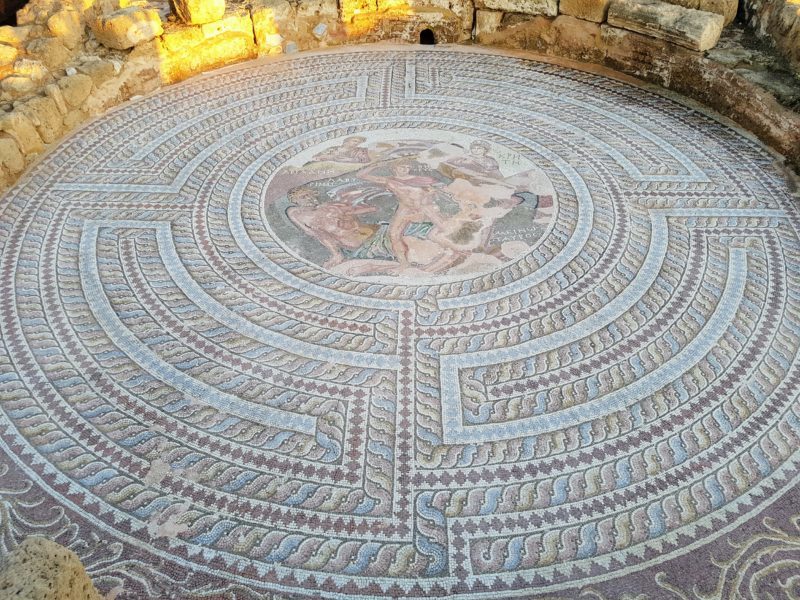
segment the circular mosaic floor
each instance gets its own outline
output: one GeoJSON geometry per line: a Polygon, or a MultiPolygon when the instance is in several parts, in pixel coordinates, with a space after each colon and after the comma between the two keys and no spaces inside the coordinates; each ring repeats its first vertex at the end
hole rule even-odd
{"type": "Polygon", "coordinates": [[[0,221],[0,539],[6,547],[28,534],[46,534],[77,550],[101,590],[117,598],[424,598],[617,598],[626,591],[657,597],[778,597],[798,585],[798,504],[800,213],[772,156],[750,139],[685,105],[619,81],[518,58],[461,49],[377,48],[306,55],[212,74],[140,99],[99,119],[63,143],[3,200],[0,221]]]}

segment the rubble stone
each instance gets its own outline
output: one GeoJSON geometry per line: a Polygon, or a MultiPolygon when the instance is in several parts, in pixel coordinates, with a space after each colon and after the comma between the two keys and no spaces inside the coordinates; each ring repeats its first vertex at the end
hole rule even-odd
{"type": "Polygon", "coordinates": [[[89,75],[78,73],[78,74],[67,76],[59,80],[58,85],[65,100],[68,105],[74,108],[81,106],[88,97],[91,92],[93,85],[93,79],[89,75]]]}
{"type": "Polygon", "coordinates": [[[155,38],[163,33],[161,18],[157,10],[137,7],[128,7],[98,18],[92,25],[92,29],[98,41],[105,46],[114,49],[122,50],[131,48],[155,38]]]}
{"type": "Polygon", "coordinates": [[[61,113],[53,99],[45,96],[40,96],[29,99],[17,109],[21,111],[29,118],[36,128],[42,140],[47,144],[52,143],[59,139],[63,131],[63,121],[61,113]]]}
{"type": "Polygon", "coordinates": [[[19,52],[15,47],[8,45],[0,44],[0,67],[5,67],[13,64],[17,57],[19,52]]]}
{"type": "MultiPolygon", "coordinates": [[[[8,555],[5,567],[0,574],[0,597],[30,600],[102,600],[77,556],[70,550],[44,538],[38,537],[31,537],[22,542],[19,547],[8,555]]],[[[0,157],[2,154],[2,146],[0,146],[0,157]]]]}
{"type": "Polygon", "coordinates": [[[34,40],[27,45],[28,54],[42,62],[49,70],[54,71],[60,70],[72,57],[72,53],[66,47],[59,38],[42,38],[34,40]]]}
{"type": "Polygon", "coordinates": [[[0,166],[14,174],[20,173],[25,168],[25,160],[16,142],[9,135],[5,134],[0,138],[0,166]]]}
{"type": "Polygon", "coordinates": [[[70,9],[62,9],[49,17],[47,21],[47,26],[50,32],[55,36],[61,39],[66,47],[70,48],[74,48],[82,41],[84,33],[84,26],[81,14],[74,10],[70,9]]]}
{"type": "MultiPolygon", "coordinates": [[[[101,59],[97,59],[86,62],[79,66],[76,72],[79,72],[89,76],[92,80],[95,86],[99,86],[116,75],[115,65],[110,61],[101,59]]],[[[68,71],[67,74],[70,75],[75,74],[68,71]]]]}
{"type": "Polygon", "coordinates": [[[24,44],[30,34],[31,28],[30,26],[18,26],[16,27],[8,25],[0,27],[0,43],[16,46],[20,46],[24,44]]]}
{"type": "Polygon", "coordinates": [[[12,112],[0,115],[0,131],[6,132],[14,139],[25,156],[41,152],[44,148],[42,140],[34,125],[29,118],[20,111],[16,110],[12,112]]]}

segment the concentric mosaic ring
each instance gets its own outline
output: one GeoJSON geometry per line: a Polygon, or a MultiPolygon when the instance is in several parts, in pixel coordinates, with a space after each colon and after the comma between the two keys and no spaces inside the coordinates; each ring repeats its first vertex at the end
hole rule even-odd
{"type": "Polygon", "coordinates": [[[482,51],[383,47],[314,54],[249,65],[190,81],[112,111],[63,143],[2,201],[0,220],[0,523],[5,536],[50,535],[77,549],[98,586],[119,598],[218,597],[430,598],[612,597],[618,587],[655,594],[679,593],[687,564],[708,565],[707,592],[734,598],[740,589],[784,589],[780,570],[800,563],[795,550],[765,572],[757,550],[776,539],[765,530],[797,537],[786,499],[796,492],[800,422],[798,352],[800,344],[798,210],[786,179],[768,152],[744,135],[677,101],[606,77],[482,51]]]}

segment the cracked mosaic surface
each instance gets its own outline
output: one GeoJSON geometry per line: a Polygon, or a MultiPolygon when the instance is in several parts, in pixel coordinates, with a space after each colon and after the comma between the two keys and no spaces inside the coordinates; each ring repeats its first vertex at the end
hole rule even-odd
{"type": "Polygon", "coordinates": [[[371,49],[308,55],[222,72],[181,84],[112,111],[63,143],[1,201],[0,238],[0,545],[10,547],[28,534],[46,534],[77,550],[100,589],[122,598],[579,598],[619,598],[630,591],[656,598],[790,597],[800,559],[797,524],[800,256],[797,204],[773,158],[754,141],[682,104],[612,79],[518,58],[456,49],[371,49]]]}

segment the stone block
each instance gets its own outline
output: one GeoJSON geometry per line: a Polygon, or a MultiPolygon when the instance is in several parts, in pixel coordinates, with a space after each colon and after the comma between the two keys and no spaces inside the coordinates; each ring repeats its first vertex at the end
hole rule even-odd
{"type": "Polygon", "coordinates": [[[607,17],[610,0],[560,0],[559,7],[559,13],[566,15],[573,16],[577,18],[594,22],[601,23],[605,21],[607,17]]]}
{"type": "Polygon", "coordinates": [[[226,32],[211,38],[202,38],[202,42],[193,46],[187,46],[170,51],[162,41],[162,49],[160,66],[165,82],[171,82],[179,81],[192,75],[238,61],[254,58],[258,53],[252,33],[246,35],[239,32],[226,32]]]}
{"type": "Polygon", "coordinates": [[[176,15],[184,23],[197,25],[209,23],[222,19],[226,13],[225,0],[171,0],[171,4],[176,15]]]}
{"type": "Polygon", "coordinates": [[[255,40],[260,53],[265,54],[280,53],[281,46],[283,39],[295,33],[294,20],[295,12],[287,0],[266,0],[253,7],[251,11],[255,40]]]}
{"type": "Polygon", "coordinates": [[[92,30],[100,43],[112,49],[125,50],[151,40],[163,33],[162,22],[158,11],[154,9],[148,9],[137,7],[129,7],[98,18],[92,23],[92,30]]]}
{"type": "Polygon", "coordinates": [[[44,89],[45,95],[53,100],[62,116],[68,112],[68,107],[61,89],[57,84],[47,84],[44,89]]]}
{"type": "Polygon", "coordinates": [[[27,47],[28,54],[34,58],[40,60],[49,70],[54,71],[60,70],[72,58],[73,54],[58,38],[42,38],[30,42],[27,47]]]}
{"type": "Polygon", "coordinates": [[[84,34],[84,26],[82,16],[78,11],[69,9],[62,9],[49,17],[47,21],[47,26],[50,32],[55,36],[61,39],[65,46],[69,48],[75,48],[82,41],[84,34]]]}
{"type": "Polygon", "coordinates": [[[32,98],[19,106],[18,110],[22,111],[30,120],[34,125],[42,140],[48,144],[52,143],[59,139],[63,131],[63,118],[55,102],[51,98],[39,96],[32,98]]]}
{"type": "Polygon", "coordinates": [[[44,538],[32,537],[25,540],[19,547],[9,554],[4,568],[0,575],[0,589],[5,597],[29,600],[102,600],[77,556],[70,550],[44,538]]]}
{"type": "MultiPolygon", "coordinates": [[[[475,10],[471,0],[404,0],[403,10],[407,8],[423,13],[427,10],[434,9],[439,9],[448,11],[456,15],[460,22],[461,29],[471,33],[473,26],[473,22],[475,10]]],[[[393,7],[393,10],[397,10],[395,0],[379,0],[378,4],[379,8],[393,7]]]]}
{"type": "Polygon", "coordinates": [[[15,27],[7,25],[0,27],[0,43],[16,46],[20,46],[24,44],[30,34],[31,28],[30,26],[19,26],[15,27]]]}
{"type": "Polygon", "coordinates": [[[205,38],[209,38],[226,33],[236,33],[253,36],[253,25],[249,10],[238,10],[227,14],[220,20],[202,25],[201,32],[205,38]]]}
{"type": "Polygon", "coordinates": [[[529,15],[536,15],[555,16],[558,12],[558,0],[476,0],[476,8],[481,9],[495,10],[513,13],[517,13],[529,15]]]}
{"type": "Polygon", "coordinates": [[[40,84],[50,78],[50,71],[44,63],[38,60],[23,58],[18,60],[14,64],[14,72],[16,75],[28,77],[37,84],[40,84]]]}
{"type": "Polygon", "coordinates": [[[479,42],[488,35],[494,34],[500,28],[504,13],[500,11],[477,10],[475,16],[475,22],[476,36],[479,42]]]}
{"type": "Polygon", "coordinates": [[[0,44],[0,67],[5,67],[9,66],[14,63],[19,53],[16,47],[4,44],[0,44]]]}
{"type": "Polygon", "coordinates": [[[698,6],[699,10],[722,15],[724,19],[724,26],[726,26],[733,22],[736,16],[738,8],[738,0],[700,0],[698,6]]]}
{"type": "MultiPolygon", "coordinates": [[[[116,75],[116,67],[111,61],[100,59],[88,61],[79,66],[77,70],[81,73],[87,75],[91,78],[94,85],[98,87],[116,75]]],[[[68,73],[68,75],[74,75],[75,73],[68,73]]]]}
{"type": "Polygon", "coordinates": [[[297,6],[296,13],[297,17],[301,19],[334,20],[338,20],[339,14],[337,0],[301,0],[297,6]]]}
{"type": "Polygon", "coordinates": [[[84,111],[79,109],[75,109],[68,112],[64,117],[64,125],[65,131],[69,131],[73,129],[82,123],[88,118],[88,114],[84,111]]]}
{"type": "Polygon", "coordinates": [[[38,1],[34,0],[26,3],[23,7],[18,10],[16,14],[16,19],[17,25],[25,26],[44,23],[44,22],[51,12],[55,12],[56,9],[55,4],[52,0],[38,1]]]}
{"type": "Polygon", "coordinates": [[[67,104],[74,108],[81,106],[91,92],[94,83],[92,77],[86,74],[78,73],[78,74],[67,76],[59,80],[58,85],[67,104]]]}
{"type": "Polygon", "coordinates": [[[169,52],[182,52],[187,48],[195,46],[202,43],[205,37],[200,26],[195,26],[173,25],[167,24],[166,28],[161,38],[164,48],[169,52]]]}
{"type": "Polygon", "coordinates": [[[0,89],[7,94],[10,98],[15,99],[33,94],[37,90],[38,86],[31,78],[25,76],[13,75],[3,79],[0,83],[0,89]]]}
{"type": "Polygon", "coordinates": [[[0,131],[6,132],[13,138],[24,155],[29,155],[41,152],[44,148],[42,140],[36,128],[29,118],[19,110],[15,110],[0,116],[0,131]]]}
{"type": "Polygon", "coordinates": [[[682,7],[657,0],[613,0],[609,8],[608,17],[608,24],[676,44],[697,51],[705,51],[715,46],[719,39],[725,19],[720,15],[682,7]]]}
{"type": "Polygon", "coordinates": [[[25,160],[17,144],[12,137],[5,134],[0,139],[0,164],[4,169],[13,174],[21,173],[25,166],[25,160]]]}

